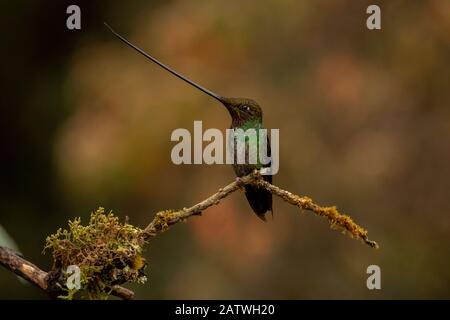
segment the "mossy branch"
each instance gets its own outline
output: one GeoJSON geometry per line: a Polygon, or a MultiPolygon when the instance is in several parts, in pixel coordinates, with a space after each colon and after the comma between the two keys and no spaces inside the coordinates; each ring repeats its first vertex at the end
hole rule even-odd
{"type": "Polygon", "coordinates": [[[90,223],[83,227],[79,218],[69,221],[69,228],[65,230],[60,229],[53,235],[47,237],[45,249],[52,251],[53,259],[53,269],[48,272],[43,271],[10,249],[0,246],[0,264],[25,279],[34,284],[54,298],[62,298],[71,299],[80,289],[73,291],[66,288],[64,282],[68,279],[65,271],[68,266],[75,265],[81,270],[82,278],[82,290],[86,291],[90,299],[107,298],[110,294],[126,299],[131,299],[135,293],[119,285],[130,282],[144,283],[146,279],[144,271],[146,263],[142,255],[143,247],[149,239],[167,230],[170,226],[194,216],[200,215],[211,206],[219,204],[222,199],[250,184],[256,185],[265,189],[288,203],[327,219],[331,226],[342,230],[355,238],[363,241],[371,247],[378,248],[377,242],[368,239],[368,232],[353,221],[349,216],[339,213],[336,207],[322,207],[315,203],[309,197],[302,197],[280,188],[265,181],[259,172],[255,171],[251,174],[237,179],[206,199],[188,208],[184,208],[178,211],[170,210],[158,212],[150,223],[143,230],[127,223],[121,223],[117,217],[111,212],[107,213],[101,208],[91,214],[90,223]]]}
{"type": "Polygon", "coordinates": [[[200,215],[203,211],[212,206],[219,204],[221,200],[225,198],[234,192],[241,189],[248,184],[254,184],[266,189],[286,202],[298,207],[303,210],[311,211],[317,215],[326,218],[333,228],[338,228],[349,234],[353,237],[361,240],[374,249],[379,247],[375,241],[369,240],[367,231],[355,223],[349,216],[339,213],[336,207],[322,207],[315,203],[308,197],[302,197],[280,188],[264,180],[259,172],[255,171],[254,173],[237,179],[206,199],[195,205],[189,208],[184,208],[180,210],[176,211],[169,210],[158,212],[150,224],[144,229],[145,237],[148,238],[155,236],[159,233],[165,231],[170,226],[193,216],[200,215]]]}

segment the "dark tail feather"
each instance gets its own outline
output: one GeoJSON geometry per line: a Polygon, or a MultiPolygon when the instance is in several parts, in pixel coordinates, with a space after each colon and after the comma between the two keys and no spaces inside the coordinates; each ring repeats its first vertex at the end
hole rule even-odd
{"type": "Polygon", "coordinates": [[[268,210],[272,212],[272,194],[268,191],[262,188],[257,187],[252,185],[247,185],[245,188],[245,194],[248,201],[251,207],[258,217],[264,221],[266,221],[265,214],[268,210]]]}

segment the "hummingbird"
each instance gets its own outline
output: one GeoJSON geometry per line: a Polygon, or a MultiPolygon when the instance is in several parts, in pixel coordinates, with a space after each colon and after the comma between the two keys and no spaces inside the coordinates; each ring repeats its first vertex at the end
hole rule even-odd
{"type": "MultiPolygon", "coordinates": [[[[174,70],[161,62],[138,47],[113,30],[106,22],[105,26],[120,40],[150,60],[175,76],[220,102],[227,110],[230,115],[232,120],[230,129],[235,129],[231,132],[235,132],[236,128],[244,130],[254,129],[257,133],[259,129],[263,129],[262,109],[256,101],[246,98],[230,98],[221,96],[207,89],[174,70]]],[[[259,218],[265,221],[265,215],[269,210],[273,215],[272,204],[272,194],[265,189],[254,185],[245,185],[245,192],[246,198],[252,209],[259,218]]],[[[236,134],[233,139],[234,153],[233,169],[237,177],[242,177],[251,173],[255,170],[259,170],[263,168],[270,167],[270,162],[267,164],[263,164],[258,160],[256,164],[249,163],[248,158],[249,147],[247,143],[244,148],[237,149],[236,134]],[[239,152],[246,152],[241,159],[245,159],[244,163],[240,164],[236,161],[239,152]]],[[[266,143],[267,156],[271,157],[269,139],[267,136],[266,143]]],[[[262,176],[265,181],[272,183],[272,175],[267,174],[262,176]]]]}

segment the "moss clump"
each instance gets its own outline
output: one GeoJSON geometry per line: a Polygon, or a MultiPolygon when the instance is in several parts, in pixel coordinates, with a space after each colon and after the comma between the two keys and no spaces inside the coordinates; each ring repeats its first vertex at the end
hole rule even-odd
{"type": "Polygon", "coordinates": [[[89,299],[100,299],[108,297],[114,285],[118,285],[127,282],[135,282],[142,283],[146,281],[144,270],[146,264],[142,254],[142,247],[144,243],[143,230],[126,223],[120,223],[119,219],[111,212],[105,214],[104,208],[100,208],[91,214],[89,224],[85,226],[81,225],[81,219],[77,218],[69,222],[68,230],[60,228],[55,234],[47,237],[44,251],[51,250],[54,262],[53,271],[58,273],[58,282],[67,295],[60,298],[70,299],[78,292],[86,292],[89,299]],[[76,265],[80,270],[80,289],[69,289],[65,286],[68,277],[65,271],[71,265],[76,265]]]}

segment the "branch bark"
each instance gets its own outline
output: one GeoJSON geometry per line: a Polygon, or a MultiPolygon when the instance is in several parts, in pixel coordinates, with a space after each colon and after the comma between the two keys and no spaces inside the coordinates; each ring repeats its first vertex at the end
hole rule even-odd
{"type": "Polygon", "coordinates": [[[319,216],[324,217],[328,220],[332,227],[340,229],[346,232],[352,236],[363,241],[372,248],[378,248],[378,244],[375,241],[369,240],[367,231],[355,223],[349,216],[339,213],[336,207],[322,207],[315,203],[309,197],[301,197],[290,192],[282,189],[264,180],[259,172],[256,171],[251,174],[237,179],[206,199],[191,207],[182,209],[177,211],[162,211],[157,213],[155,217],[151,222],[144,230],[145,236],[147,239],[154,236],[168,229],[168,227],[193,216],[200,215],[203,211],[212,206],[219,204],[221,200],[225,198],[234,192],[241,189],[248,184],[252,184],[260,186],[285,201],[304,210],[310,211],[319,216]]]}
{"type": "Polygon", "coordinates": [[[0,246],[0,264],[4,266],[7,269],[15,273],[19,276],[43,290],[46,291],[48,287],[47,282],[47,273],[43,271],[36,266],[30,262],[26,260],[18,253],[6,247],[0,246]]]}
{"type": "MultiPolygon", "coordinates": [[[[59,286],[55,285],[54,281],[48,272],[42,270],[24,258],[18,253],[6,247],[0,246],[0,265],[4,266],[6,269],[11,271],[39,288],[49,295],[52,298],[57,298],[61,293],[59,286]]],[[[111,294],[123,299],[129,300],[134,297],[134,292],[126,288],[119,286],[113,286],[111,294]]]]}

